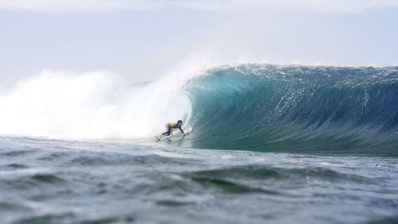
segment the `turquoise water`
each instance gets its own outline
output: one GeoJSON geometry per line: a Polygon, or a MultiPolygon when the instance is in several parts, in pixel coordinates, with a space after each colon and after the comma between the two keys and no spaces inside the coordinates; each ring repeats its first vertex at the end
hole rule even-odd
{"type": "Polygon", "coordinates": [[[259,151],[329,153],[336,154],[347,153],[398,156],[397,148],[398,144],[398,67],[376,68],[317,67],[297,66],[250,65],[215,69],[207,72],[206,74],[190,80],[183,88],[192,101],[192,124],[195,128],[194,137],[191,142],[184,141],[194,147],[226,149],[247,149],[259,151]]]}

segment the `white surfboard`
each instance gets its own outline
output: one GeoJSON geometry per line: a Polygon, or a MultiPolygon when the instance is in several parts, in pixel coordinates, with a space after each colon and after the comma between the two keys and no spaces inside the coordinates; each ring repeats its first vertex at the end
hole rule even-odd
{"type": "MultiPolygon", "coordinates": [[[[165,136],[161,138],[158,137],[160,136],[153,136],[155,137],[155,141],[158,142],[167,140],[165,141],[171,141],[175,139],[179,139],[179,140],[185,137],[186,136],[182,136],[182,138],[180,138],[182,134],[180,131],[179,133],[177,133],[172,136],[165,136]]],[[[190,127],[186,129],[185,128],[184,133],[187,135],[191,133],[192,131],[192,127],[190,127]]]]}

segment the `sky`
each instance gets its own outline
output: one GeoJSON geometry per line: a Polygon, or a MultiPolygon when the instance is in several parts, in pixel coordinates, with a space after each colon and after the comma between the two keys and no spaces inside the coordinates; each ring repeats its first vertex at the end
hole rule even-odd
{"type": "Polygon", "coordinates": [[[398,0],[392,0],[215,0],[56,0],[0,0],[0,87],[24,78],[36,75],[45,70],[75,72],[108,71],[138,82],[157,79],[179,66],[193,66],[199,64],[208,64],[212,65],[251,62],[263,62],[281,64],[293,64],[353,66],[398,66],[398,0]]]}

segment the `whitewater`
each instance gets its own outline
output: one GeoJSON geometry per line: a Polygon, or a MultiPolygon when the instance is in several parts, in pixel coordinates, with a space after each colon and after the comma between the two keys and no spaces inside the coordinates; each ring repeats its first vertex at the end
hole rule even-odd
{"type": "Polygon", "coordinates": [[[155,81],[138,83],[126,82],[122,77],[103,71],[80,74],[63,73],[46,70],[36,76],[22,80],[0,93],[0,223],[394,223],[398,218],[398,67],[351,67],[284,65],[276,65],[261,63],[247,63],[234,65],[215,66],[193,72],[182,70],[168,74],[155,81]],[[169,141],[155,142],[153,136],[163,132],[165,123],[180,120],[184,120],[183,129],[192,128],[192,133],[184,138],[177,135],[169,141]]]}

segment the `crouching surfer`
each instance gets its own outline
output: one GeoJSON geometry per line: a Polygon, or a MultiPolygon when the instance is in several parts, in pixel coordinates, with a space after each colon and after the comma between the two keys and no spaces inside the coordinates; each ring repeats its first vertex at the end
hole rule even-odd
{"type": "Polygon", "coordinates": [[[184,135],[184,136],[186,135],[182,129],[181,127],[183,122],[181,121],[183,120],[178,120],[177,123],[167,123],[166,125],[167,131],[163,133],[160,136],[159,134],[159,139],[160,139],[165,136],[172,136],[173,132],[173,129],[178,128],[184,135]]]}

